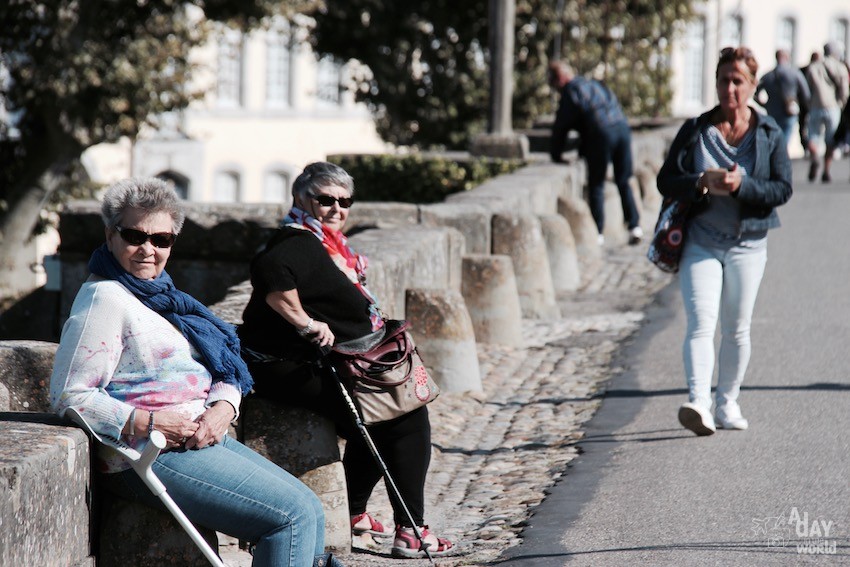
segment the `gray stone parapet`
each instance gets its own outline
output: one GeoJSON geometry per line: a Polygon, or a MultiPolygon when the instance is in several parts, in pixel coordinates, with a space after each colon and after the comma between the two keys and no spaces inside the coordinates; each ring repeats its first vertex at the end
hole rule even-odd
{"type": "MultiPolygon", "coordinates": [[[[119,498],[102,497],[101,506],[97,567],[124,567],[138,565],[145,565],[161,567],[208,567],[210,563],[173,516],[165,510],[155,509],[139,502],[133,502],[119,498]]],[[[218,537],[215,531],[196,524],[198,531],[214,551],[218,552],[219,546],[218,537]]]]}
{"type": "Polygon", "coordinates": [[[503,214],[493,215],[493,253],[507,255],[512,259],[523,316],[538,319],[555,318],[559,316],[545,242],[543,238],[539,218],[533,214],[514,213],[509,215],[503,214]]]}
{"type": "Polygon", "coordinates": [[[51,414],[24,412],[1,412],[0,417],[0,523],[0,566],[64,566],[95,567],[90,547],[90,503],[91,474],[89,441],[83,432],[51,414]]]}
{"type": "Polygon", "coordinates": [[[556,214],[540,216],[541,229],[544,239],[548,257],[553,286],[556,292],[567,292],[577,290],[581,282],[581,278],[577,251],[575,241],[569,224],[563,216],[556,214]]]}
{"type": "Polygon", "coordinates": [[[0,341],[0,411],[27,411],[50,412],[49,388],[54,358],[58,344],[49,342],[25,340],[17,341],[0,341]]]}
{"type": "Polygon", "coordinates": [[[449,289],[408,289],[406,296],[406,315],[411,324],[411,333],[416,341],[418,350],[425,365],[431,373],[434,380],[444,392],[481,391],[482,388],[473,326],[462,295],[459,290],[449,289]]]}
{"type": "Polygon", "coordinates": [[[478,343],[485,343],[516,347],[522,346],[522,315],[513,264],[509,256],[493,254],[476,254],[463,257],[463,281],[462,292],[478,343]]]}

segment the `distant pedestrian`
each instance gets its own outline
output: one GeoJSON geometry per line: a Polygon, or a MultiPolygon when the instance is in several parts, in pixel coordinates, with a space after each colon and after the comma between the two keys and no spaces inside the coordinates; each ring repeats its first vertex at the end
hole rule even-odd
{"type": "Polygon", "coordinates": [[[630,127],[615,95],[600,82],[575,75],[573,70],[566,62],[554,61],[549,65],[549,82],[552,87],[560,90],[561,98],[552,132],[550,150],[552,160],[557,163],[562,162],[562,153],[569,130],[576,130],[580,136],[579,154],[585,159],[587,167],[587,180],[590,210],[597,226],[600,244],[604,242],[604,182],[609,162],[613,163],[615,182],[619,190],[624,216],[629,232],[629,244],[638,244],[643,235],[639,222],[639,215],[629,182],[633,172],[630,127]]]}
{"type": "Polygon", "coordinates": [[[841,110],[850,90],[850,80],[845,65],[833,56],[835,49],[831,44],[825,44],[823,57],[813,55],[813,60],[807,69],[805,75],[810,87],[812,94],[808,123],[808,135],[810,158],[809,181],[815,181],[820,167],[819,146],[822,141],[825,147],[821,179],[824,183],[831,181],[830,168],[835,148],[833,141],[835,132],[840,119],[841,110]]]}
{"type": "Polygon", "coordinates": [[[678,416],[682,425],[698,435],[711,435],[718,427],[742,430],[749,426],[738,405],[738,396],[751,353],[750,330],[752,314],[767,258],[767,231],[780,225],[775,208],[791,198],[791,166],[781,130],[772,118],[760,114],[746,104],[756,89],[757,61],[747,47],[728,47],[721,50],[716,72],[716,89],[720,105],[698,117],[687,120],[674,140],[657,180],[659,190],[664,196],[692,203],[692,215],[686,226],[685,243],[680,265],[680,283],[687,319],[687,329],[683,349],[684,366],[690,401],[681,406],[678,416]],[[718,381],[715,398],[715,417],[711,413],[711,385],[715,362],[714,338],[719,317],[721,329],[718,381]]]}
{"type": "Polygon", "coordinates": [[[760,94],[766,95],[766,100],[763,105],[768,114],[777,122],[781,129],[787,146],[798,120],[802,107],[807,107],[811,94],[806,80],[802,72],[790,64],[790,56],[786,50],[781,49],[776,51],[776,67],[761,78],[756,93],[756,99],[761,100],[760,94]]]}

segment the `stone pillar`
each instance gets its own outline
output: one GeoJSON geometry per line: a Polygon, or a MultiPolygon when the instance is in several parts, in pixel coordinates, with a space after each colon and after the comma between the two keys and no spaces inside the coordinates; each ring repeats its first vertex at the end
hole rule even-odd
{"type": "Polygon", "coordinates": [[[487,255],[479,254],[464,256],[463,263],[462,292],[472,323],[477,342],[519,347],[523,346],[522,331],[522,317],[515,275],[510,257],[505,255],[487,255]]]}
{"type": "Polygon", "coordinates": [[[459,291],[444,289],[408,289],[406,295],[406,315],[411,324],[411,332],[423,361],[442,391],[447,392],[481,391],[481,379],[474,332],[471,319],[466,307],[463,297],[459,291]]]}
{"type": "Polygon", "coordinates": [[[473,155],[483,155],[495,157],[526,159],[529,154],[529,142],[526,136],[515,134],[512,130],[512,121],[513,70],[516,0],[489,0],[488,10],[489,30],[490,73],[491,87],[490,91],[489,130],[488,134],[476,137],[470,150],[473,155]]]}
{"type": "Polygon", "coordinates": [[[628,239],[628,234],[626,226],[622,207],[622,203],[617,186],[613,183],[606,181],[604,185],[604,203],[605,221],[603,233],[607,244],[625,244],[628,239]]]}
{"type": "Polygon", "coordinates": [[[240,436],[243,443],[300,479],[320,497],[325,514],[325,546],[336,553],[349,553],[351,548],[351,535],[346,485],[344,471],[340,456],[335,426],[331,421],[309,410],[284,405],[254,397],[244,398],[240,420],[240,436]]]}
{"type": "Polygon", "coordinates": [[[543,236],[545,241],[552,278],[553,286],[556,292],[565,292],[574,291],[579,288],[581,280],[575,241],[568,222],[563,216],[556,214],[554,215],[542,215],[540,219],[543,236]]]}
{"type": "MultiPolygon", "coordinates": [[[[99,550],[97,563],[98,567],[119,567],[148,565],[186,567],[209,567],[209,562],[203,553],[195,544],[173,516],[168,511],[151,508],[143,504],[109,496],[101,493],[103,510],[100,517],[99,550]]],[[[196,525],[200,534],[210,545],[218,554],[218,539],[215,531],[196,525]]]]}
{"type": "Polygon", "coordinates": [[[523,316],[538,319],[550,319],[559,317],[560,313],[555,297],[547,251],[538,217],[532,214],[520,214],[506,215],[498,214],[493,216],[493,254],[506,254],[512,259],[523,316]]]}
{"type": "Polygon", "coordinates": [[[558,198],[558,213],[567,219],[569,225],[575,241],[577,253],[582,256],[597,258],[601,256],[602,252],[598,242],[598,232],[587,203],[583,200],[575,198],[558,198]]]}
{"type": "Polygon", "coordinates": [[[58,344],[49,342],[26,340],[11,340],[9,341],[0,341],[0,411],[28,411],[51,412],[49,398],[50,379],[56,351],[58,344]]]}

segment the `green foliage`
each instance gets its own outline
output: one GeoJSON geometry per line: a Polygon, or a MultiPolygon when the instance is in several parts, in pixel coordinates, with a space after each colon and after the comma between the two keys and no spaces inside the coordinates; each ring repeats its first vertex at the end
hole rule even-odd
{"type": "Polygon", "coordinates": [[[309,0],[143,0],[135,1],[101,0],[9,0],[0,2],[0,65],[7,75],[6,81],[0,76],[0,100],[12,118],[12,128],[0,120],[0,245],[25,238],[38,220],[39,208],[67,189],[80,156],[87,147],[126,136],[132,138],[157,115],[182,109],[203,94],[187,87],[198,67],[190,57],[192,50],[203,45],[209,37],[212,19],[247,29],[260,24],[265,16],[306,9],[314,3],[309,0]]]}
{"type": "MultiPolygon", "coordinates": [[[[398,144],[465,149],[472,137],[486,129],[489,88],[487,37],[487,2],[452,2],[448,0],[425,0],[414,4],[383,0],[325,0],[325,7],[315,14],[317,24],[313,38],[317,50],[342,60],[357,59],[369,66],[373,75],[363,78],[357,96],[376,112],[379,131],[385,140],[398,144]]],[[[515,77],[513,116],[514,128],[526,128],[543,115],[554,113],[556,100],[546,83],[546,70],[555,43],[560,38],[560,57],[570,61],[578,71],[603,80],[616,92],[629,116],[658,116],[668,113],[672,94],[669,84],[669,49],[677,25],[692,16],[692,0],[564,0],[562,13],[557,13],[555,0],[516,0],[515,77]]]]}
{"type": "Polygon", "coordinates": [[[446,157],[418,154],[407,155],[344,155],[328,156],[330,161],[343,167],[354,178],[357,201],[389,201],[413,203],[430,203],[441,202],[450,194],[468,190],[495,176],[511,172],[524,165],[523,160],[513,160],[482,158],[455,160],[446,157]]]}
{"type": "Polygon", "coordinates": [[[312,38],[318,50],[342,60],[356,59],[369,66],[372,74],[360,86],[358,97],[369,104],[375,113],[379,132],[385,140],[401,145],[415,144],[460,147],[475,133],[484,131],[486,124],[488,70],[484,59],[487,39],[486,2],[458,2],[450,0],[430,0],[414,3],[389,0],[326,0],[324,8],[314,16],[318,21],[312,38]]]}

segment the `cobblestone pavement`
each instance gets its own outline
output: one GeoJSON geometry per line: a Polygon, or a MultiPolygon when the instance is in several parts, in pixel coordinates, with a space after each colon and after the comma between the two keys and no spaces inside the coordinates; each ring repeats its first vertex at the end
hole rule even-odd
{"type": "MultiPolygon", "coordinates": [[[[485,565],[510,546],[520,543],[520,533],[527,519],[578,452],[576,444],[583,436],[582,427],[599,407],[607,379],[622,370],[613,366],[617,350],[641,325],[646,307],[671,278],[645,260],[645,247],[606,247],[604,259],[582,263],[583,281],[580,291],[559,297],[562,318],[551,320],[523,320],[524,349],[479,345],[484,392],[475,394],[444,393],[430,405],[433,451],[426,489],[426,518],[433,532],[456,543],[452,555],[436,558],[437,565],[448,567],[485,565]]],[[[373,541],[355,541],[355,552],[339,557],[349,567],[429,565],[427,560],[400,560],[389,557],[392,539],[373,541]]],[[[368,507],[382,522],[391,523],[392,516],[384,488],[379,484],[368,507]]],[[[234,567],[250,564],[250,557],[230,546],[222,547],[224,561],[234,567]]]]}

